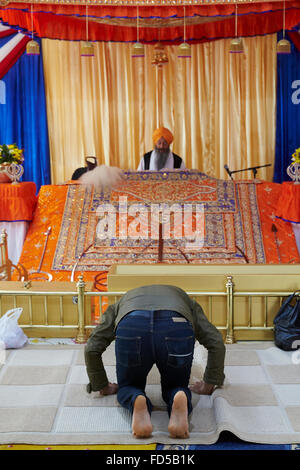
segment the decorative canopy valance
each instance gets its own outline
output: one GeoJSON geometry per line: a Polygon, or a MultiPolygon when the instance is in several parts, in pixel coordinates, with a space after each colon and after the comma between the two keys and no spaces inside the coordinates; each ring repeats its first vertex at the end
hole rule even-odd
{"type": "Polygon", "coordinates": [[[186,40],[191,44],[235,36],[235,17],[237,4],[238,28],[238,34],[242,37],[269,34],[282,30],[283,12],[285,7],[285,30],[297,32],[300,25],[300,7],[299,0],[248,1],[202,0],[92,0],[85,1],[75,0],[43,0],[28,2],[21,0],[12,3],[7,0],[0,0],[0,20],[6,25],[30,33],[33,25],[34,36],[45,38],[72,40],[86,40],[86,22],[88,5],[89,41],[135,42],[137,38],[137,16],[139,20],[139,41],[146,44],[156,43],[160,41],[166,44],[177,44],[182,42],[184,33],[184,18],[186,40]]]}

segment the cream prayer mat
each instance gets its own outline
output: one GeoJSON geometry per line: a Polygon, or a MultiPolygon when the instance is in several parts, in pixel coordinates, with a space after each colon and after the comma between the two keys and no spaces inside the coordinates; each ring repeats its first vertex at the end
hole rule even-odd
{"type": "MultiPolygon", "coordinates": [[[[168,417],[165,404],[161,397],[158,371],[154,366],[148,377],[147,392],[154,405],[152,419],[154,430],[151,438],[137,441],[131,434],[131,418],[128,412],[120,407],[115,396],[100,397],[98,393],[86,394],[86,385],[88,381],[84,362],[83,345],[69,344],[29,344],[22,349],[7,351],[0,367],[0,444],[12,443],[57,445],[62,444],[148,444],[152,443],[175,444],[175,440],[168,438],[168,417]]],[[[300,443],[300,374],[299,353],[283,352],[269,342],[246,342],[227,346],[225,374],[226,380],[223,387],[215,390],[212,396],[193,395],[193,411],[190,417],[190,438],[180,442],[186,444],[214,444],[222,431],[230,431],[241,439],[251,442],[273,444],[300,443]]],[[[206,364],[207,351],[198,345],[195,349],[194,363],[190,382],[200,379],[206,364]]],[[[116,381],[114,347],[113,343],[103,355],[104,362],[110,381],[116,381]]]]}

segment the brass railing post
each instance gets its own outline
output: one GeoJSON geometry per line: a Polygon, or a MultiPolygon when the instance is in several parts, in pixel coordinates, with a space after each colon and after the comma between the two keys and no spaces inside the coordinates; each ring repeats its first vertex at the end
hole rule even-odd
{"type": "Polygon", "coordinates": [[[78,300],[77,304],[78,312],[78,330],[77,334],[76,339],[75,338],[76,343],[85,343],[86,341],[85,326],[85,302],[84,297],[85,285],[82,274],[81,276],[80,274],[79,279],[79,280],[77,284],[78,300]]]}
{"type": "Polygon", "coordinates": [[[226,288],[227,294],[227,321],[226,336],[225,343],[228,344],[233,344],[235,341],[234,337],[233,320],[233,287],[234,285],[232,280],[232,276],[227,276],[226,288]]]}
{"type": "Polygon", "coordinates": [[[5,265],[4,278],[3,280],[11,281],[11,262],[8,257],[7,233],[5,229],[2,229],[0,237],[0,265],[5,265]]]}

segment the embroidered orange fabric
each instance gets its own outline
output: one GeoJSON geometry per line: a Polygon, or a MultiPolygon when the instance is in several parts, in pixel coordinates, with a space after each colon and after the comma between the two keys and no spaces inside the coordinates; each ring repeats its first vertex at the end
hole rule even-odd
{"type": "Polygon", "coordinates": [[[295,184],[291,182],[284,182],[281,186],[281,191],[278,200],[276,212],[276,216],[284,220],[289,222],[300,223],[300,185],[295,184]]]}
{"type": "MultiPolygon", "coordinates": [[[[55,271],[51,269],[64,213],[68,185],[50,185],[41,187],[34,218],[30,225],[21,256],[20,263],[28,270],[32,269],[37,270],[39,266],[46,238],[45,233],[49,226],[51,230],[41,270],[53,274],[53,281],[70,281],[71,271],[55,271]]],[[[257,185],[257,200],[260,213],[261,235],[263,239],[266,260],[266,264],[295,263],[300,261],[295,238],[291,224],[281,219],[276,218],[277,209],[279,197],[281,196],[283,187],[278,183],[262,183],[257,185]],[[276,229],[275,233],[273,225],[276,229]]],[[[84,281],[94,281],[94,290],[107,291],[107,272],[83,271],[84,281]]],[[[93,318],[96,322],[99,317],[99,298],[92,299],[93,318]]],[[[101,308],[104,312],[108,303],[105,298],[101,308]]],[[[80,272],[80,267],[74,279],[77,280],[80,272]]]]}
{"type": "MultiPolygon", "coordinates": [[[[34,218],[30,225],[24,244],[21,256],[19,261],[28,271],[32,269],[37,270],[39,266],[45,244],[46,238],[45,234],[48,228],[51,227],[51,232],[48,238],[45,254],[41,268],[42,271],[52,274],[54,281],[70,281],[71,275],[71,271],[55,271],[51,269],[61,226],[62,218],[64,214],[64,209],[68,187],[67,185],[56,186],[54,185],[42,186],[40,190],[34,218]]],[[[84,271],[83,276],[85,282],[92,281],[95,283],[95,291],[107,291],[106,285],[107,273],[84,271]],[[97,282],[94,281],[97,275],[97,282]]],[[[92,298],[92,309],[94,322],[99,319],[99,298],[92,298]]],[[[102,305],[102,309],[104,312],[108,304],[108,300],[103,298],[102,305]]],[[[80,270],[76,274],[74,280],[77,281],[80,270]]]]}
{"type": "Polygon", "coordinates": [[[290,223],[276,217],[278,209],[278,203],[284,187],[283,185],[274,183],[262,183],[257,185],[257,197],[260,214],[261,227],[267,264],[294,263],[300,263],[299,255],[292,226],[290,223]]]}
{"type": "MultiPolygon", "coordinates": [[[[51,268],[61,227],[62,220],[68,187],[67,185],[49,185],[41,188],[34,218],[30,225],[21,256],[20,261],[27,269],[38,269],[44,246],[45,238],[45,233],[48,227],[51,226],[51,233],[48,239],[47,247],[41,270],[51,273],[54,280],[70,281],[71,271],[52,271],[51,268]]],[[[296,242],[291,224],[281,219],[276,218],[278,201],[282,193],[282,185],[274,183],[268,183],[264,182],[257,185],[257,200],[260,213],[261,233],[263,239],[266,258],[266,263],[289,263],[296,262],[299,258],[296,242]],[[277,232],[272,231],[272,225],[275,225],[277,232]],[[277,247],[280,247],[280,259],[279,259],[277,247]]],[[[96,276],[100,272],[88,271],[84,271],[84,279],[88,281],[94,281],[96,276]]],[[[99,290],[105,290],[106,276],[104,272],[100,283],[98,286],[99,290]]],[[[75,278],[78,279],[78,271],[75,278]]]]}
{"type": "MultiPolygon", "coordinates": [[[[85,16],[85,5],[73,4],[62,5],[58,4],[51,5],[43,4],[34,15],[35,34],[39,37],[70,40],[86,40],[85,22],[81,19],[85,16]]],[[[89,14],[96,20],[89,23],[89,39],[95,41],[109,41],[124,42],[136,41],[136,27],[134,23],[136,16],[136,5],[95,5],[89,4],[89,14]]],[[[190,24],[190,20],[186,22],[186,34],[188,38],[193,38],[193,43],[225,37],[232,37],[234,33],[234,4],[221,4],[203,5],[187,5],[187,16],[192,19],[199,16],[204,18],[208,17],[210,21],[203,21],[198,24],[190,24]]],[[[282,6],[278,7],[278,1],[261,3],[257,2],[244,3],[239,4],[239,32],[240,36],[268,34],[278,30],[282,27],[282,6]]],[[[182,34],[182,26],[176,22],[176,16],[182,18],[182,5],[165,5],[161,6],[160,5],[140,5],[140,14],[146,21],[141,30],[141,39],[146,43],[152,43],[157,40],[161,29],[161,18],[169,19],[170,26],[162,29],[164,43],[174,44],[182,34]],[[150,27],[148,27],[149,16],[152,20],[150,27]],[[170,22],[174,17],[175,23],[170,22]]],[[[29,3],[11,3],[0,8],[0,14],[3,22],[26,30],[30,21],[30,12],[29,3]]],[[[289,31],[299,23],[298,0],[289,0],[285,15],[285,27],[289,31]]]]}
{"type": "MultiPolygon", "coordinates": [[[[68,186],[66,185],[47,185],[41,187],[39,194],[37,205],[34,218],[29,228],[23,248],[22,254],[20,258],[20,263],[28,270],[32,269],[37,270],[39,266],[46,239],[45,233],[50,226],[51,232],[48,238],[47,246],[41,269],[53,275],[53,281],[70,281],[71,271],[54,271],[51,269],[61,225],[68,186]]],[[[89,281],[93,281],[95,276],[99,272],[84,272],[84,280],[89,281]]],[[[79,279],[77,271],[75,280],[79,279]]]]}
{"type": "Polygon", "coordinates": [[[36,190],[36,186],[34,182],[25,182],[17,184],[5,183],[0,184],[0,197],[1,201],[0,208],[0,221],[30,221],[32,220],[37,201],[36,190]]]}

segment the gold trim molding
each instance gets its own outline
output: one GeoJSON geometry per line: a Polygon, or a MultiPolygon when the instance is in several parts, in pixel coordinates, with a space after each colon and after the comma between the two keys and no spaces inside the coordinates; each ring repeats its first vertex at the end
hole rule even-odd
{"type": "MultiPolygon", "coordinates": [[[[140,28],[157,28],[180,27],[183,25],[183,18],[174,17],[172,18],[143,18],[139,20],[139,24],[140,28]]],[[[136,27],[136,18],[93,18],[88,21],[92,23],[106,24],[118,26],[136,27]]],[[[199,25],[201,24],[219,21],[223,21],[227,18],[223,16],[205,17],[198,17],[186,18],[185,21],[186,25],[199,25]]]]}
{"type": "MultiPolygon", "coordinates": [[[[151,7],[158,6],[162,7],[179,6],[195,6],[200,5],[200,6],[236,4],[272,3],[277,2],[282,4],[282,0],[29,0],[0,0],[0,6],[6,6],[11,3],[16,4],[20,3],[33,4],[45,4],[66,5],[70,5],[113,6],[147,6],[151,7]]],[[[286,0],[287,3],[290,0],[286,0]]]]}

